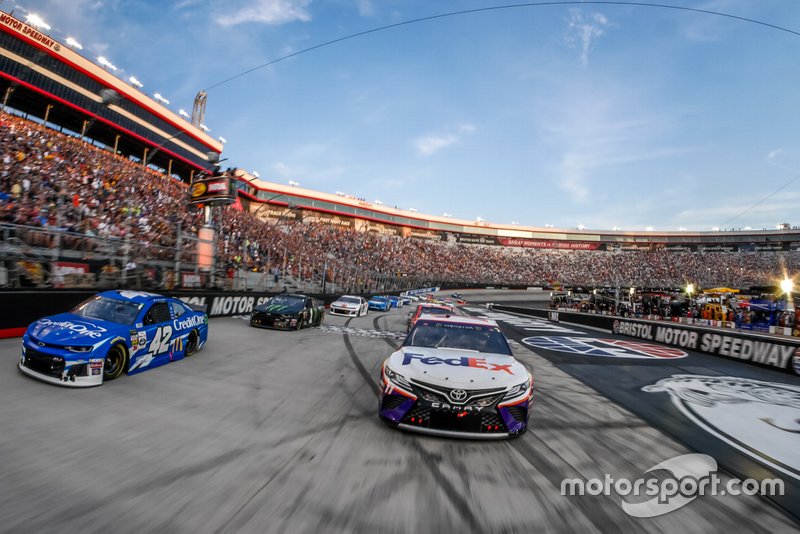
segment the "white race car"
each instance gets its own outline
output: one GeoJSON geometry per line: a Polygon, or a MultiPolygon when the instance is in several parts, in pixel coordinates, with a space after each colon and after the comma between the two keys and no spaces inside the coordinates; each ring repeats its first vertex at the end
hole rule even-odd
{"type": "Polygon", "coordinates": [[[338,315],[360,317],[368,314],[368,303],[363,297],[346,295],[340,297],[330,305],[329,313],[332,315],[338,315]]]}
{"type": "Polygon", "coordinates": [[[379,415],[386,423],[400,429],[442,436],[482,439],[508,438],[522,434],[527,428],[532,400],[533,376],[513,356],[507,340],[494,321],[472,317],[423,315],[418,318],[401,347],[384,362],[381,369],[379,415]]]}

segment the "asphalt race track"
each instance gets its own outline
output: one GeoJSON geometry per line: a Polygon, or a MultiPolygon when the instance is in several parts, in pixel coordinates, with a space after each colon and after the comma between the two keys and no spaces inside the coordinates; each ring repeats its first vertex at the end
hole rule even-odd
{"type": "MultiPolygon", "coordinates": [[[[543,333],[504,324],[518,359],[534,370],[536,403],[529,432],[518,439],[500,442],[472,442],[404,434],[383,425],[376,417],[378,366],[402,340],[408,308],[351,319],[327,316],[323,327],[291,332],[252,329],[243,318],[212,319],[208,344],[194,357],[91,389],[73,390],[35,381],[16,371],[20,339],[0,340],[0,530],[4,532],[503,532],[796,532],[800,523],[773,502],[757,496],[702,496],[676,511],[653,518],[635,518],[622,511],[620,496],[561,496],[560,485],[564,478],[625,477],[632,480],[662,461],[696,451],[712,455],[729,472],[763,476],[774,471],[684,420],[666,392],[640,390],[674,374],[729,375],[798,385],[791,376],[698,355],[675,361],[607,361],[541,349],[534,353],[520,341],[543,333]]],[[[787,476],[787,502],[798,494],[787,476]]],[[[500,301],[492,294],[482,293],[467,298],[500,301]]],[[[776,416],[772,426],[784,428],[788,422],[776,416]]],[[[596,331],[569,335],[601,337],[596,331]]]]}

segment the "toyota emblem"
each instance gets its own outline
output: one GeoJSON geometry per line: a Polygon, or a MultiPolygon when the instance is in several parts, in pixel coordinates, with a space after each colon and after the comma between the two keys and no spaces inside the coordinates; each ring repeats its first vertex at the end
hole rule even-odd
{"type": "Polygon", "coordinates": [[[455,389],[450,391],[449,396],[453,401],[460,402],[465,400],[467,396],[467,392],[461,389],[455,389]]]}
{"type": "Polygon", "coordinates": [[[45,343],[44,343],[40,341],[36,343],[39,344],[37,345],[41,347],[45,346],[45,343]]]}

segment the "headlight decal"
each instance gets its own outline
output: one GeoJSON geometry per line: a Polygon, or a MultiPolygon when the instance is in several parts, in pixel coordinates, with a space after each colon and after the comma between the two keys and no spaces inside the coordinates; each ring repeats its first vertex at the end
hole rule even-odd
{"type": "Polygon", "coordinates": [[[384,384],[384,393],[387,394],[397,393],[410,398],[417,399],[416,395],[412,393],[412,389],[406,378],[390,369],[385,363],[382,370],[382,381],[384,384]]]}
{"type": "Polygon", "coordinates": [[[525,382],[512,387],[505,395],[502,402],[497,407],[504,407],[519,404],[528,401],[532,395],[532,391],[533,377],[529,374],[528,380],[525,382]]]}

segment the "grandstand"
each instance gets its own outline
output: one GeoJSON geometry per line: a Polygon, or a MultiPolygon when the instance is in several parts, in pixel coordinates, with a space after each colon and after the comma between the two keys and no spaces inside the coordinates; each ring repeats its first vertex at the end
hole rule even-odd
{"type": "Polygon", "coordinates": [[[279,217],[284,214],[283,208],[291,206],[306,218],[313,217],[339,226],[391,235],[457,243],[522,248],[599,251],[623,250],[689,252],[735,252],[740,251],[771,252],[800,250],[800,228],[792,228],[787,225],[775,230],[753,230],[698,232],[642,232],[545,228],[498,224],[482,221],[470,221],[424,214],[375,204],[350,195],[326,193],[263,181],[241,170],[237,172],[239,180],[239,192],[246,210],[259,215],[263,219],[279,217]]]}
{"type": "Polygon", "coordinates": [[[188,182],[195,172],[213,169],[211,161],[218,160],[223,147],[220,142],[128,83],[117,78],[113,73],[85,58],[69,46],[58,42],[9,14],[0,12],[0,94],[3,109],[13,109],[28,117],[37,119],[56,128],[77,134],[126,157],[147,162],[188,182]]]}

